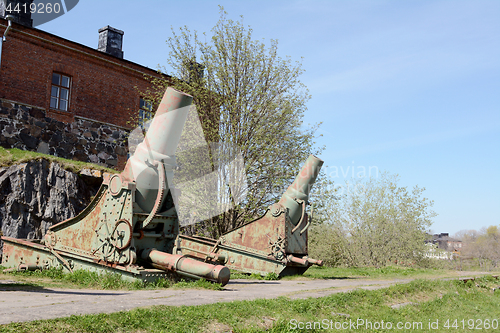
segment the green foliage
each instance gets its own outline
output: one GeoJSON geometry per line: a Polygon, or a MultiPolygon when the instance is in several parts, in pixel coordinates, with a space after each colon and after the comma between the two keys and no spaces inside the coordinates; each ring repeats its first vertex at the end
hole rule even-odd
{"type": "MultiPolygon", "coordinates": [[[[168,62],[172,70],[172,77],[167,80],[153,80],[154,87],[147,94],[157,105],[166,86],[172,86],[193,96],[202,125],[206,142],[216,142],[222,148],[216,153],[232,155],[238,150],[243,158],[249,187],[242,190],[248,191],[245,200],[238,204],[234,199],[238,196],[233,187],[220,195],[223,204],[235,204],[234,209],[213,218],[206,226],[203,233],[215,238],[223,233],[257,217],[284,192],[310,153],[318,153],[319,149],[314,148],[314,133],[318,125],[304,127],[303,120],[307,100],[311,97],[299,78],[303,72],[300,62],[293,63],[289,58],[283,59],[278,56],[278,42],[272,39],[268,47],[260,40],[253,38],[251,29],[244,26],[242,22],[228,19],[222,7],[220,19],[211,31],[211,36],[200,38],[196,32],[191,32],[187,27],[181,28],[179,34],[172,30],[173,36],[166,41],[171,50],[168,62]]],[[[207,158],[199,162],[188,153],[186,158],[178,157],[184,165],[206,163],[207,158]]],[[[212,161],[212,167],[216,169],[217,163],[212,161]]]]}
{"type": "Polygon", "coordinates": [[[123,280],[120,274],[109,272],[102,274],[86,270],[76,270],[71,273],[65,273],[61,268],[51,268],[46,270],[26,271],[13,271],[8,273],[12,275],[22,277],[26,277],[49,278],[53,280],[70,283],[71,284],[83,288],[115,289],[137,289],[138,284],[123,280]]]}
{"type": "Polygon", "coordinates": [[[263,278],[266,280],[279,280],[279,276],[275,273],[273,272],[269,273],[263,278]]]}
{"type": "Polygon", "coordinates": [[[311,228],[310,256],[324,259],[327,264],[333,266],[343,265],[352,266],[373,266],[380,267],[393,264],[413,265],[424,256],[426,233],[432,222],[432,218],[436,215],[431,209],[433,202],[422,196],[424,189],[416,186],[411,190],[398,185],[398,176],[382,173],[378,178],[372,177],[366,181],[356,181],[346,184],[342,189],[341,193],[337,192],[338,197],[332,198],[321,212],[326,221],[311,228]]]}
{"type": "Polygon", "coordinates": [[[223,288],[221,284],[208,281],[204,279],[200,279],[198,280],[189,280],[191,281],[182,280],[173,285],[175,286],[173,287],[180,288],[191,288],[204,289],[219,290],[223,290],[223,288]]]}

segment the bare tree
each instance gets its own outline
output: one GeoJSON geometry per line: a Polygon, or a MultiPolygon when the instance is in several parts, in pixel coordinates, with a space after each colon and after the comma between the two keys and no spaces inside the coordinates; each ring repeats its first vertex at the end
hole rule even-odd
{"type": "Polygon", "coordinates": [[[456,233],[455,238],[461,239],[463,244],[461,252],[461,258],[475,259],[481,268],[485,269],[488,262],[491,262],[491,268],[495,267],[499,267],[500,261],[500,231],[498,226],[490,226],[487,228],[483,228],[479,231],[473,230],[463,230],[456,233]]]}

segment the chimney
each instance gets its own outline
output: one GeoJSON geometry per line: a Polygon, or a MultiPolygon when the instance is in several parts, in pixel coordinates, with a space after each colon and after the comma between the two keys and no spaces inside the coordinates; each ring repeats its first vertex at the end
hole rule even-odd
{"type": "Polygon", "coordinates": [[[98,50],[109,54],[121,59],[123,59],[122,43],[124,32],[120,30],[113,28],[108,25],[108,26],[102,28],[98,30],[99,34],[98,50]]]}
{"type": "Polygon", "coordinates": [[[33,27],[33,21],[31,18],[31,13],[30,6],[33,2],[33,0],[0,0],[0,17],[4,18],[8,15],[12,15],[14,17],[13,21],[19,24],[29,27],[33,27]]]}

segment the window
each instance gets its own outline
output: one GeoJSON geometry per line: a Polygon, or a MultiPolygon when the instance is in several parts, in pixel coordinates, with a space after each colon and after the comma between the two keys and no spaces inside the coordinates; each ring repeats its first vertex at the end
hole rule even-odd
{"type": "Polygon", "coordinates": [[[68,110],[69,102],[70,89],[71,77],[56,73],[53,73],[52,76],[51,97],[50,102],[50,108],[66,111],[68,110]]]}
{"type": "Polygon", "coordinates": [[[140,101],[139,117],[138,121],[138,125],[144,130],[145,123],[152,118],[152,103],[141,98],[140,101]]]}

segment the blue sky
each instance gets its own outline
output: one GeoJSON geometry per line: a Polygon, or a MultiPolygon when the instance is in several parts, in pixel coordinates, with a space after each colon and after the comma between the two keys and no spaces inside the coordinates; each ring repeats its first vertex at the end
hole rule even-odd
{"type": "Polygon", "coordinates": [[[317,144],[327,146],[322,156],[336,184],[344,184],[344,174],[370,167],[401,175],[400,185],[426,187],[425,196],[435,201],[434,210],[439,214],[434,220],[432,231],[454,233],[463,229],[475,229],[500,223],[500,1],[240,1],[80,0],[77,6],[66,14],[37,28],[94,48],[98,47],[98,29],[108,25],[124,31],[123,51],[126,59],[156,69],[158,64],[165,65],[169,50],[165,41],[171,34],[171,28],[188,27],[199,32],[209,32],[219,18],[219,5],[223,5],[230,18],[236,20],[243,14],[244,24],[252,26],[254,39],[278,39],[278,55],[298,60],[303,56],[303,67],[306,71],[301,79],[312,95],[305,117],[305,123],[323,122],[317,144]]]}

